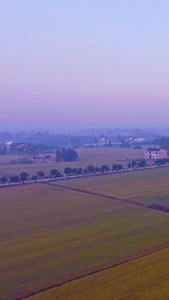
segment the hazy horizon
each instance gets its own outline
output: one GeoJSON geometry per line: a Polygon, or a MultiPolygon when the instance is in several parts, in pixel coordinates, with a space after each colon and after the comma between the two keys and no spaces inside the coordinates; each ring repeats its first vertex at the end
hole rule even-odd
{"type": "Polygon", "coordinates": [[[95,1],[79,1],[75,0],[49,1],[1,0],[0,5],[0,35],[1,39],[0,74],[0,99],[1,103],[0,118],[0,129],[50,128],[61,129],[77,128],[154,127],[168,127],[169,91],[168,87],[169,69],[169,58],[168,54],[169,46],[168,34],[169,22],[168,16],[169,8],[169,1],[160,2],[156,0],[142,1],[95,1]]]}

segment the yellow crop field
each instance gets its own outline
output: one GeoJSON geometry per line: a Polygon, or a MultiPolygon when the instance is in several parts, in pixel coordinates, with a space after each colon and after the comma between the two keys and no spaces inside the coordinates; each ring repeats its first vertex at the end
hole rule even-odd
{"type": "Polygon", "coordinates": [[[92,222],[101,218],[111,217],[114,213],[118,214],[132,210],[127,206],[120,207],[116,201],[113,205],[108,201],[104,201],[100,198],[65,190],[61,188],[40,184],[32,184],[28,186],[23,185],[8,188],[0,189],[0,214],[1,218],[0,235],[0,241],[5,240],[39,232],[54,229],[86,222],[92,222]]]}
{"type": "Polygon", "coordinates": [[[60,287],[51,289],[45,292],[41,293],[29,298],[31,300],[45,300],[49,299],[58,300],[64,300],[62,299],[71,300],[122,300],[122,299],[129,300],[163,300],[169,299],[169,276],[168,272],[169,262],[169,249],[167,248],[141,258],[107,270],[86,277],[66,284],[60,287]]]}
{"type": "Polygon", "coordinates": [[[169,243],[169,216],[166,214],[150,211],[116,201],[66,190],[57,187],[40,184],[34,184],[34,185],[14,187],[0,190],[1,219],[0,236],[0,274],[2,274],[0,281],[0,292],[2,299],[11,299],[20,298],[45,289],[52,286],[98,271],[130,258],[146,253],[169,243]]]}

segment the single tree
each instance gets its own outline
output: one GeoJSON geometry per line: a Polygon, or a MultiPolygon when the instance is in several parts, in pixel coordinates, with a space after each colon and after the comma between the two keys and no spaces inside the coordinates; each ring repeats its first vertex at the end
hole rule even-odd
{"type": "Polygon", "coordinates": [[[109,171],[109,167],[106,165],[102,165],[101,168],[101,172],[103,173],[109,171]]]}
{"type": "Polygon", "coordinates": [[[86,169],[84,169],[83,173],[86,174],[88,173],[88,170],[86,169]]]}
{"type": "Polygon", "coordinates": [[[145,167],[146,165],[146,161],[144,160],[142,160],[138,162],[138,167],[145,167]]]}
{"type": "Polygon", "coordinates": [[[38,171],[37,174],[39,178],[44,178],[45,174],[43,171],[38,171]]]}
{"type": "Polygon", "coordinates": [[[68,175],[72,173],[72,169],[70,167],[66,167],[64,170],[64,172],[67,176],[68,175]]]}
{"type": "Polygon", "coordinates": [[[82,174],[83,170],[82,168],[77,168],[77,175],[78,175],[82,174]]]}
{"type": "Polygon", "coordinates": [[[57,175],[58,171],[57,169],[52,169],[50,172],[51,176],[55,176],[54,177],[57,175]]]}
{"type": "Polygon", "coordinates": [[[117,165],[115,164],[113,164],[112,169],[112,170],[116,171],[114,170],[117,170],[117,165]]]}
{"type": "Polygon", "coordinates": [[[73,149],[69,149],[65,150],[67,149],[62,149],[61,154],[63,162],[64,161],[73,161],[77,159],[78,157],[78,156],[77,152],[73,149]]]}
{"type": "Polygon", "coordinates": [[[20,177],[21,181],[24,181],[22,182],[26,181],[29,175],[29,174],[25,172],[21,172],[23,173],[20,173],[20,177]]]}
{"type": "Polygon", "coordinates": [[[164,159],[161,159],[161,163],[163,166],[166,162],[166,158],[162,158],[164,159]]]}
{"type": "Polygon", "coordinates": [[[33,175],[31,178],[32,181],[36,181],[38,178],[38,176],[37,175],[33,175]]]}
{"type": "Polygon", "coordinates": [[[10,182],[13,183],[19,182],[19,176],[15,175],[10,177],[10,182]]]}
{"type": "Polygon", "coordinates": [[[157,159],[154,161],[154,165],[155,164],[159,166],[161,165],[161,159],[157,159]]]}
{"type": "Polygon", "coordinates": [[[58,162],[62,161],[62,154],[60,149],[57,149],[56,154],[56,162],[58,162]]]}
{"type": "Polygon", "coordinates": [[[132,162],[131,163],[133,168],[137,166],[137,164],[136,160],[132,160],[132,162]]]}
{"type": "Polygon", "coordinates": [[[169,138],[165,137],[162,137],[160,143],[161,148],[167,150],[169,150],[169,138]]]}
{"type": "Polygon", "coordinates": [[[4,184],[9,180],[5,177],[1,177],[3,178],[0,178],[0,182],[3,184],[4,184]]]}
{"type": "Polygon", "coordinates": [[[63,175],[58,171],[56,175],[54,176],[57,178],[63,177],[63,175]]]}
{"type": "Polygon", "coordinates": [[[77,175],[77,168],[73,168],[72,171],[73,174],[76,175],[77,175]]]}
{"type": "Polygon", "coordinates": [[[87,171],[90,173],[94,173],[95,169],[96,168],[92,165],[88,165],[87,167],[87,171]]]}
{"type": "Polygon", "coordinates": [[[146,165],[146,160],[142,160],[142,166],[145,167],[146,165]]]}

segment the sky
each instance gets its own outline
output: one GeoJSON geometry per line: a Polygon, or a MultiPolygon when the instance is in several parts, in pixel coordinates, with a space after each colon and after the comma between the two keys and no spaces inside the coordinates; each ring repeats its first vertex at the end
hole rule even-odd
{"type": "Polygon", "coordinates": [[[169,107],[169,0],[147,0],[37,0],[0,0],[0,129],[31,128],[89,128],[102,127],[106,128],[125,127],[169,127],[168,111],[169,107]]]}

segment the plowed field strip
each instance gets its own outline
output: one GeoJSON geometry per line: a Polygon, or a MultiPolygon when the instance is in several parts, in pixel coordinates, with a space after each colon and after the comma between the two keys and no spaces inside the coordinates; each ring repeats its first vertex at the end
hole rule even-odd
{"type": "Polygon", "coordinates": [[[136,254],[131,257],[125,259],[117,263],[106,265],[102,265],[102,267],[98,268],[96,268],[81,275],[76,277],[77,278],[72,278],[68,280],[66,280],[61,283],[54,285],[52,285],[44,289],[38,290],[40,291],[33,292],[29,295],[26,296],[22,298],[17,298],[16,300],[26,299],[44,292],[49,290],[55,288],[62,286],[66,284],[74,281],[77,280],[88,277],[88,276],[96,274],[109,269],[117,267],[138,259],[141,258],[145,257],[151,254],[159,251],[165,249],[169,248],[169,242],[163,245],[147,249],[146,251],[136,254]]]}

